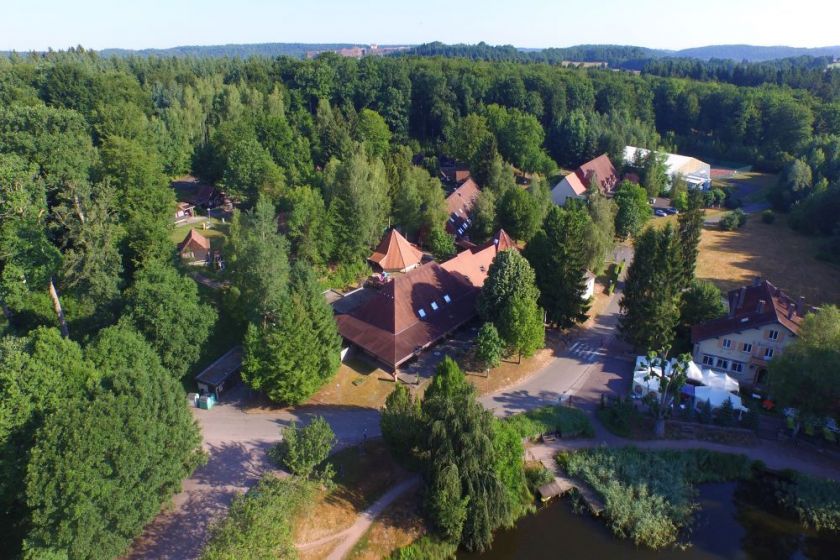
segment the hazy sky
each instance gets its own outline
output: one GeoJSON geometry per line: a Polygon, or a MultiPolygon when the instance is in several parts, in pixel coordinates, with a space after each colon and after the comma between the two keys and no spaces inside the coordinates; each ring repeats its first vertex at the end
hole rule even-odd
{"type": "Polygon", "coordinates": [[[611,43],[675,49],[713,44],[743,43],[760,45],[823,46],[840,44],[840,0],[505,0],[416,0],[411,2],[387,0],[0,0],[0,50],[41,50],[51,47],[58,49],[80,44],[88,48],[162,48],[182,45],[273,42],[413,44],[437,40],[448,43],[468,43],[511,44],[522,47],[568,46],[585,43],[611,43]]]}

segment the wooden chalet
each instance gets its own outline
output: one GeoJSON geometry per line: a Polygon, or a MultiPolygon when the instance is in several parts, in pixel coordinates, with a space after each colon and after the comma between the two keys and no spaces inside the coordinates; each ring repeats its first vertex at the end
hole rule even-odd
{"type": "Polygon", "coordinates": [[[211,251],[211,245],[209,239],[204,236],[194,229],[190,229],[186,237],[178,246],[179,253],[182,259],[192,262],[209,262],[211,251]]]}

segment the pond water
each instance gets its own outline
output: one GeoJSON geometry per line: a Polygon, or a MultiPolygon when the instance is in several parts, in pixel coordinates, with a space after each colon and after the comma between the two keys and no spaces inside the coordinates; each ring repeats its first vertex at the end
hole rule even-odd
{"type": "Polygon", "coordinates": [[[757,482],[706,484],[698,487],[701,509],[696,513],[694,525],[688,538],[692,545],[685,550],[675,549],[655,551],[635,547],[631,542],[614,537],[603,521],[587,515],[574,514],[568,499],[557,499],[534,514],[523,518],[513,529],[497,531],[492,550],[481,554],[459,553],[458,560],[528,560],[555,559],[559,557],[589,559],[616,558],[634,560],[766,559],[771,560],[840,558],[840,536],[803,531],[798,524],[772,511],[772,500],[762,499],[771,490],[757,482]]]}

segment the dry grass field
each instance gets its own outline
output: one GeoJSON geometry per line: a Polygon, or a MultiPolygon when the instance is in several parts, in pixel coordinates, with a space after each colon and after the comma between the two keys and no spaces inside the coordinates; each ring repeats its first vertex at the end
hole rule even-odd
{"type": "Polygon", "coordinates": [[[421,491],[418,489],[407,494],[393,503],[376,519],[367,532],[359,541],[347,558],[353,560],[376,560],[387,557],[396,549],[410,544],[427,532],[426,528],[420,513],[421,491]]]}
{"type": "Polygon", "coordinates": [[[819,240],[798,234],[787,226],[784,219],[779,219],[773,224],[764,224],[757,215],[752,215],[744,227],[739,230],[729,232],[713,227],[704,228],[700,245],[700,252],[696,274],[697,278],[714,282],[721,290],[726,291],[748,283],[756,276],[765,278],[794,297],[802,295],[812,304],[840,304],[840,268],[815,259],[816,247],[819,240]]]}

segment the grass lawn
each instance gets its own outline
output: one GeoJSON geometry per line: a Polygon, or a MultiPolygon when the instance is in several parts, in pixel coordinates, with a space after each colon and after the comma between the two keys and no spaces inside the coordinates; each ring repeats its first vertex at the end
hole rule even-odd
{"type": "Polygon", "coordinates": [[[772,224],[764,224],[758,216],[750,216],[746,225],[741,229],[729,232],[713,227],[704,228],[700,243],[700,251],[696,273],[698,279],[713,281],[723,292],[747,284],[756,276],[767,279],[793,297],[804,296],[810,304],[840,304],[840,267],[817,260],[815,256],[819,240],[798,234],[789,228],[782,217],[772,224]]]}
{"type": "Polygon", "coordinates": [[[769,189],[777,183],[778,176],[774,174],[754,172],[737,173],[735,177],[716,179],[713,182],[713,187],[725,189],[733,188],[739,186],[749,193],[743,196],[743,202],[760,202],[764,200],[769,189]]]}
{"type": "Polygon", "coordinates": [[[368,360],[357,356],[352,356],[346,362],[342,363],[336,375],[308,400],[307,404],[341,405],[371,408],[380,408],[389,394],[393,391],[394,386],[393,377],[383,369],[377,367],[368,360]]]}
{"type": "Polygon", "coordinates": [[[390,488],[410,475],[394,461],[381,439],[371,439],[363,446],[355,446],[339,451],[328,460],[336,467],[335,488],[331,491],[322,490],[317,494],[313,505],[303,517],[295,519],[293,531],[294,543],[306,543],[331,535],[349,527],[355,522],[357,516],[390,488]]]}
{"type": "Polygon", "coordinates": [[[176,226],[171,230],[170,237],[174,245],[182,242],[189,232],[190,229],[196,229],[200,234],[209,239],[213,250],[222,250],[229,234],[229,230],[230,226],[229,222],[223,223],[219,218],[208,218],[206,222],[208,229],[202,229],[202,223],[185,224],[176,226]]]}

